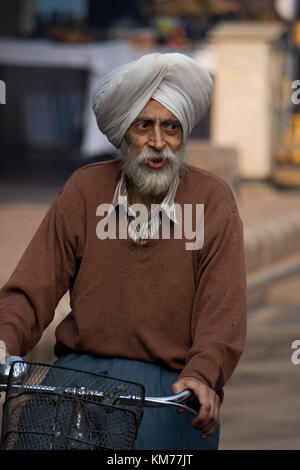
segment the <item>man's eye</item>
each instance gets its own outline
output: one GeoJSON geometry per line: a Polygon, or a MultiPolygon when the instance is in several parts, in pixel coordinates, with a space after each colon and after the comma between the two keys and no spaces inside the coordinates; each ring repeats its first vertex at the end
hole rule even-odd
{"type": "Polygon", "coordinates": [[[178,125],[175,123],[169,123],[171,124],[167,124],[166,128],[169,130],[176,130],[178,129],[178,125]]]}
{"type": "Polygon", "coordinates": [[[142,122],[140,123],[136,126],[140,129],[147,129],[149,127],[149,123],[147,122],[142,122]]]}

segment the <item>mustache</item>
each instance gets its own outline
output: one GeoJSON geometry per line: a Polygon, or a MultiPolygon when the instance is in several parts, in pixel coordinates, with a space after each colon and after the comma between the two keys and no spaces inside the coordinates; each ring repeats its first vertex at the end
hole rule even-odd
{"type": "Polygon", "coordinates": [[[153,149],[148,149],[141,152],[135,157],[137,162],[141,164],[145,163],[149,160],[154,159],[161,159],[167,161],[171,163],[175,162],[178,158],[178,156],[173,152],[169,149],[162,149],[161,151],[151,150],[153,149]]]}

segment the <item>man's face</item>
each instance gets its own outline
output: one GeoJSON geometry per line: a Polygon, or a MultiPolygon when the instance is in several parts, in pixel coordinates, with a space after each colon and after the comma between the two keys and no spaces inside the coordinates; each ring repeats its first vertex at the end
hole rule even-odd
{"type": "Polygon", "coordinates": [[[171,112],[158,102],[152,99],[145,107],[129,128],[126,134],[127,139],[130,141],[137,154],[145,150],[153,149],[158,153],[167,147],[174,152],[178,150],[182,142],[182,127],[180,121],[171,112]]]}
{"type": "Polygon", "coordinates": [[[145,195],[159,195],[166,192],[180,168],[183,162],[183,135],[181,123],[172,113],[157,101],[150,101],[145,107],[129,128],[121,145],[120,150],[120,155],[124,172],[132,181],[141,193],[145,195]]]}

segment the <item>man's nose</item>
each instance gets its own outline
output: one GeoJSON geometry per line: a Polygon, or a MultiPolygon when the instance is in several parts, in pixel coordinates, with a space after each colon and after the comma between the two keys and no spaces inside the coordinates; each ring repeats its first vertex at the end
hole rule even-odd
{"type": "Polygon", "coordinates": [[[152,131],[149,141],[148,140],[148,145],[158,151],[162,150],[166,145],[166,144],[162,130],[158,127],[155,126],[152,131]]]}

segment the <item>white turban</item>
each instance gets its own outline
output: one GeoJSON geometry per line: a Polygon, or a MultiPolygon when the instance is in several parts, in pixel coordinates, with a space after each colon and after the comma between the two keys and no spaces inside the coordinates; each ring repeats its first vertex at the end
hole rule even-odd
{"type": "Polygon", "coordinates": [[[177,53],[162,54],[158,53],[151,53],[143,56],[137,60],[121,66],[105,76],[98,85],[93,96],[93,108],[99,128],[114,146],[119,147],[127,130],[146,105],[151,97],[159,102],[176,116],[182,124],[184,140],[188,137],[192,130],[205,114],[208,109],[213,88],[213,82],[211,76],[194,60],[183,54],[177,53]]]}

